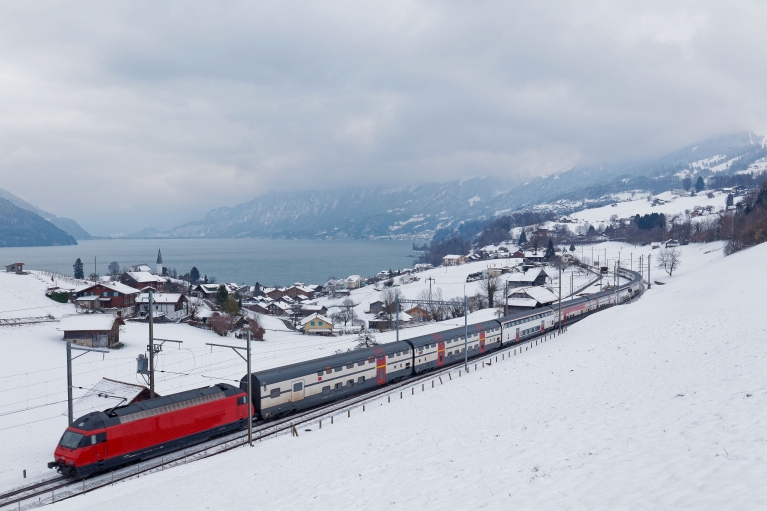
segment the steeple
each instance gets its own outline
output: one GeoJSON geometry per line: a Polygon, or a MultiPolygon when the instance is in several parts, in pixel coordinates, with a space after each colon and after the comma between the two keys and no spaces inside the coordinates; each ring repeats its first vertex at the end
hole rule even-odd
{"type": "Polygon", "coordinates": [[[162,275],[163,271],[162,270],[163,266],[163,262],[162,258],[161,251],[162,250],[158,249],[157,261],[157,267],[156,274],[158,275],[162,275]]]}

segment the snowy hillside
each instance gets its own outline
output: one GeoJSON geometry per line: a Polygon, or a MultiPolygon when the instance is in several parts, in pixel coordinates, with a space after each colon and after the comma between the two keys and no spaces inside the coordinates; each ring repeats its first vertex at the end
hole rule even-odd
{"type": "Polygon", "coordinates": [[[767,255],[767,244],[724,258],[718,246],[684,246],[682,269],[663,286],[655,286],[638,302],[599,313],[571,327],[567,334],[510,359],[420,392],[352,414],[351,419],[339,416],[335,424],[300,432],[299,438],[284,436],[255,446],[111,487],[54,505],[61,510],[100,510],[119,502],[120,509],[143,509],[149,499],[158,510],[207,509],[250,510],[259,505],[274,509],[443,509],[447,508],[532,509],[757,509],[767,507],[767,491],[762,483],[766,475],[767,444],[762,426],[767,419],[767,393],[765,329],[755,301],[762,295],[767,276],[759,269],[767,255]]]}

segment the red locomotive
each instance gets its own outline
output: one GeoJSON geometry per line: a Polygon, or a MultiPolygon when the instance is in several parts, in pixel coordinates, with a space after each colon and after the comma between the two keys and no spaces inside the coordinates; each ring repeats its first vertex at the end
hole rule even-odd
{"type": "Polygon", "coordinates": [[[49,468],[57,468],[63,475],[81,477],[186,447],[247,426],[248,410],[246,392],[229,384],[218,384],[211,387],[206,387],[152,399],[100,412],[93,412],[77,419],[64,433],[54,453],[55,461],[48,464],[49,468]]]}

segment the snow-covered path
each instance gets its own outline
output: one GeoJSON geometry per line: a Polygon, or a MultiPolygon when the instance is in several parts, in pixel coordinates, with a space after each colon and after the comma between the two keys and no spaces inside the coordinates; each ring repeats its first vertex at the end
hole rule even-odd
{"type": "Polygon", "coordinates": [[[763,432],[767,419],[767,334],[761,302],[767,280],[762,264],[767,256],[767,244],[724,258],[714,253],[706,264],[690,264],[664,286],[655,286],[637,303],[604,311],[571,327],[567,334],[523,354],[431,389],[345,417],[295,438],[287,436],[56,504],[59,509],[85,510],[154,508],[168,510],[211,509],[470,509],[764,509],[767,505],[767,435],[763,432]]]}

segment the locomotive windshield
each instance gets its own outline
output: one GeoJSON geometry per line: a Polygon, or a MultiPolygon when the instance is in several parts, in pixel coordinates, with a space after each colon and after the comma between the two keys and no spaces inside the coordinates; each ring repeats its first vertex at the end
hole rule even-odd
{"type": "Polygon", "coordinates": [[[59,445],[71,449],[75,449],[78,447],[83,436],[82,434],[77,433],[67,430],[62,437],[59,445]]]}

